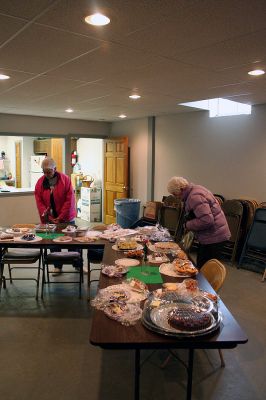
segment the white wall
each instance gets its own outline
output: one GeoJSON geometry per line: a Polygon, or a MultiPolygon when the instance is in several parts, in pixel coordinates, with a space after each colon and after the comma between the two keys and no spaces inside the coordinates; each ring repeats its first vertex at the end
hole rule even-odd
{"type": "Polygon", "coordinates": [[[156,117],[156,159],[155,182],[155,199],[161,199],[167,192],[166,187],[168,179],[173,175],[183,176],[194,182],[208,187],[212,192],[224,195],[226,199],[239,198],[250,198],[259,201],[266,201],[266,105],[253,106],[252,116],[238,116],[214,118],[210,119],[207,112],[192,112],[160,117],[156,117]]]}
{"type": "Polygon", "coordinates": [[[148,133],[148,119],[136,119],[136,120],[113,122],[111,133],[112,136],[126,136],[129,138],[130,156],[130,197],[136,198],[140,199],[144,204],[147,200],[147,169],[148,133]]]}
{"type": "Polygon", "coordinates": [[[94,178],[95,182],[101,183],[102,187],[103,175],[103,140],[101,139],[79,138],[77,142],[77,147],[78,161],[81,166],[81,169],[84,175],[90,175],[94,178]]]}

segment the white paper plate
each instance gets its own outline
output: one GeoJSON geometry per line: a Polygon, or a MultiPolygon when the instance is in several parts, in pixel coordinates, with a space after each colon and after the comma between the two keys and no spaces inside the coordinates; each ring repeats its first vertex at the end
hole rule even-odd
{"type": "Polygon", "coordinates": [[[68,238],[66,239],[68,240],[60,240],[60,238],[57,238],[53,239],[53,242],[63,244],[63,243],[67,243],[72,241],[72,238],[70,237],[68,238]]]}
{"type": "Polygon", "coordinates": [[[86,232],[85,236],[88,237],[98,237],[102,235],[102,232],[94,230],[90,231],[90,230],[86,232]]]}
{"type": "Polygon", "coordinates": [[[115,264],[120,266],[127,267],[136,266],[140,264],[140,262],[138,260],[129,258],[123,258],[121,259],[117,259],[115,262],[115,264]]]}
{"type": "Polygon", "coordinates": [[[18,237],[14,238],[14,241],[18,242],[29,243],[29,244],[32,243],[38,242],[43,240],[42,237],[38,236],[37,236],[32,240],[26,240],[21,238],[23,237],[18,237]]]}
{"type": "Polygon", "coordinates": [[[138,250],[142,250],[143,248],[143,246],[139,244],[138,244],[136,248],[132,249],[118,249],[117,245],[116,244],[112,246],[112,249],[116,251],[129,251],[133,250],[131,251],[138,250]]]}
{"type": "Polygon", "coordinates": [[[164,275],[175,277],[180,277],[185,278],[190,277],[192,276],[188,274],[186,275],[182,274],[178,274],[174,269],[174,267],[172,263],[162,263],[159,268],[159,272],[164,275]]]}

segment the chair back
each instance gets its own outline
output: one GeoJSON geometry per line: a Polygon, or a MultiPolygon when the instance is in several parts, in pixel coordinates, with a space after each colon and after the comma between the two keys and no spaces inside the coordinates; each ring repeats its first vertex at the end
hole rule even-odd
{"type": "Polygon", "coordinates": [[[226,269],[224,265],[219,261],[216,259],[213,259],[209,260],[204,264],[200,270],[200,271],[204,276],[216,292],[220,289],[224,282],[226,275],[226,269]]]}

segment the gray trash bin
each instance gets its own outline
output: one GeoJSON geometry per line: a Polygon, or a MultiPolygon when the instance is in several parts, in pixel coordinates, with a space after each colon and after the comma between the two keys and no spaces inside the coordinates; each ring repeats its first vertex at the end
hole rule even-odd
{"type": "Polygon", "coordinates": [[[140,206],[140,202],[142,202],[138,199],[134,199],[122,198],[123,199],[118,199],[114,200],[114,205],[116,213],[116,222],[123,228],[128,228],[133,224],[139,219],[140,206]]]}

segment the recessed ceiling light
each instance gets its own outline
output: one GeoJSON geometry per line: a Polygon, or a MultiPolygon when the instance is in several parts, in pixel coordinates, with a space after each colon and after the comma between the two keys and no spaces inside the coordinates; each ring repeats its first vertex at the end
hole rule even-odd
{"type": "Polygon", "coordinates": [[[254,76],[259,76],[265,74],[265,71],[260,69],[256,69],[256,70],[249,71],[248,74],[254,76]]]}
{"type": "Polygon", "coordinates": [[[106,25],[110,23],[110,19],[104,15],[99,13],[96,13],[89,16],[85,17],[85,22],[92,25],[97,26],[102,26],[106,25]]]}
{"type": "Polygon", "coordinates": [[[71,108],[67,108],[65,111],[65,112],[72,113],[74,110],[71,108]]]}
{"type": "Polygon", "coordinates": [[[119,114],[119,118],[123,119],[127,117],[125,114],[121,114],[120,116],[119,114]]]}
{"type": "Polygon", "coordinates": [[[134,95],[131,95],[128,97],[135,100],[141,98],[141,96],[136,94],[132,94],[134,95]]]}
{"type": "Polygon", "coordinates": [[[10,76],[2,74],[0,74],[0,80],[5,80],[10,79],[10,76]]]}

